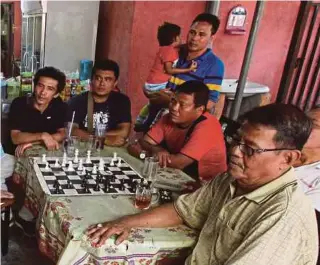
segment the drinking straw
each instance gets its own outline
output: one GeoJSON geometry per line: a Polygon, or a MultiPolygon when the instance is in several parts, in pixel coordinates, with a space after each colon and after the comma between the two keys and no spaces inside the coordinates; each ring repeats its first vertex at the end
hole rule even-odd
{"type": "Polygon", "coordinates": [[[75,111],[73,111],[73,114],[70,127],[69,130],[69,134],[68,132],[69,139],[71,137],[71,133],[73,125],[75,115],[75,111]]]}

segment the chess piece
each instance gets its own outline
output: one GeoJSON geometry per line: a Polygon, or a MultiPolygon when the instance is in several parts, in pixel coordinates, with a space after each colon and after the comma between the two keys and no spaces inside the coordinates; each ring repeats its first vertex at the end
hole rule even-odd
{"type": "Polygon", "coordinates": [[[59,183],[58,180],[55,180],[53,186],[55,189],[58,185],[59,187],[59,183]]]}
{"type": "Polygon", "coordinates": [[[106,187],[110,187],[110,182],[108,178],[107,177],[104,181],[104,185],[105,189],[106,187]]]}
{"type": "Polygon", "coordinates": [[[60,189],[60,185],[58,185],[55,187],[54,194],[59,194],[60,189]]]}
{"type": "Polygon", "coordinates": [[[83,161],[80,157],[78,168],[79,171],[83,170],[83,161]]]}
{"type": "Polygon", "coordinates": [[[97,166],[95,163],[92,170],[92,174],[97,174],[97,166]]]}
{"type": "Polygon", "coordinates": [[[116,160],[117,158],[117,153],[115,151],[113,154],[113,159],[116,160]]]}
{"type": "Polygon", "coordinates": [[[47,162],[46,158],[46,154],[42,154],[42,162],[45,163],[47,162]]]}
{"type": "Polygon", "coordinates": [[[103,171],[104,169],[104,162],[102,158],[100,158],[99,163],[98,171],[99,169],[99,171],[103,171]]]}
{"type": "Polygon", "coordinates": [[[58,157],[55,161],[54,167],[59,167],[60,165],[59,164],[59,160],[58,157]]]}
{"type": "Polygon", "coordinates": [[[45,170],[48,170],[46,171],[50,170],[49,163],[50,162],[46,162],[46,165],[45,170]]]}
{"type": "Polygon", "coordinates": [[[83,167],[81,175],[85,176],[86,174],[86,169],[83,167]]]}
{"type": "Polygon", "coordinates": [[[120,189],[119,187],[120,191],[124,191],[125,189],[124,183],[124,179],[120,179],[120,189]]]}
{"type": "Polygon", "coordinates": [[[91,150],[88,150],[87,153],[87,157],[85,163],[90,164],[91,162],[91,150]]]}
{"type": "Polygon", "coordinates": [[[111,175],[110,178],[111,182],[115,182],[115,175],[111,175]]]}
{"type": "Polygon", "coordinates": [[[132,186],[132,192],[135,193],[136,193],[137,185],[137,181],[133,181],[132,184],[131,188],[132,186]]]}
{"type": "Polygon", "coordinates": [[[111,161],[110,166],[114,166],[114,158],[112,158],[111,161]]]}
{"type": "Polygon", "coordinates": [[[69,161],[69,165],[67,171],[73,171],[73,165],[72,161],[69,161]]]}
{"type": "Polygon", "coordinates": [[[103,183],[103,179],[100,173],[99,172],[96,179],[98,183],[103,183]]]}
{"type": "Polygon", "coordinates": [[[100,191],[100,187],[98,181],[96,181],[96,184],[94,188],[94,191],[100,191]]]}
{"type": "Polygon", "coordinates": [[[85,187],[87,183],[87,179],[85,178],[82,179],[81,187],[85,187]]]}
{"type": "Polygon", "coordinates": [[[87,183],[86,183],[84,187],[84,192],[86,193],[90,193],[89,187],[87,183]]]}
{"type": "Polygon", "coordinates": [[[67,155],[65,151],[63,154],[63,162],[64,160],[66,164],[67,162],[67,155]]]}
{"type": "Polygon", "coordinates": [[[80,162],[79,161],[78,154],[79,156],[79,150],[77,149],[75,149],[75,154],[73,162],[76,163],[80,162]]]}
{"type": "Polygon", "coordinates": [[[67,188],[70,189],[72,188],[72,185],[70,180],[68,180],[67,183],[67,188]]]}
{"type": "Polygon", "coordinates": [[[110,189],[110,186],[105,186],[104,191],[105,193],[109,193],[110,189]]]}
{"type": "Polygon", "coordinates": [[[119,156],[118,160],[117,167],[121,167],[121,158],[119,156]]]}

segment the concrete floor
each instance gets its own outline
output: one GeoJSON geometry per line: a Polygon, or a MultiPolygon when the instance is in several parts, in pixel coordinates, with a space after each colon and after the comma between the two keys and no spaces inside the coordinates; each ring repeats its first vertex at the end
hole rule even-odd
{"type": "Polygon", "coordinates": [[[11,226],[10,231],[9,250],[7,255],[1,257],[1,264],[4,265],[53,265],[54,263],[46,257],[41,254],[38,249],[36,238],[30,238],[24,235],[22,230],[15,226],[11,226]]]}

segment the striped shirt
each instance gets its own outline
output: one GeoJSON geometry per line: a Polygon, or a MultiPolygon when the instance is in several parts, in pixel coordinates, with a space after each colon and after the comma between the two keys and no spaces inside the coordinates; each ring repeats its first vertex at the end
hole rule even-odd
{"type": "Polygon", "coordinates": [[[218,101],[221,88],[221,84],[223,79],[224,71],[224,65],[222,61],[213,53],[211,49],[207,49],[205,53],[191,61],[186,59],[186,56],[180,56],[176,66],[176,68],[189,68],[192,62],[193,61],[197,62],[197,68],[195,72],[193,71],[187,73],[183,73],[172,75],[168,83],[167,87],[174,91],[177,85],[179,85],[187,81],[194,80],[201,81],[207,85],[210,91],[209,100],[216,102],[218,101]]]}
{"type": "Polygon", "coordinates": [[[185,264],[190,265],[255,265],[316,265],[318,250],[318,237],[315,213],[310,202],[297,185],[295,174],[292,167],[287,173],[257,189],[249,193],[239,196],[235,196],[235,184],[233,179],[226,173],[216,177],[210,182],[195,192],[190,194],[180,196],[174,205],[177,212],[187,225],[195,229],[201,230],[198,241],[192,253],[187,259],[185,264]]]}

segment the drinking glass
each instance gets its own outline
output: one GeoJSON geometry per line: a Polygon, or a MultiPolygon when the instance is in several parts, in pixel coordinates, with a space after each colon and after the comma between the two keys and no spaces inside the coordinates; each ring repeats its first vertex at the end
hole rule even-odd
{"type": "Polygon", "coordinates": [[[65,138],[63,144],[64,150],[67,154],[70,157],[74,156],[75,150],[75,149],[79,149],[79,138],[76,136],[73,136],[65,138]]]}
{"type": "Polygon", "coordinates": [[[143,184],[138,184],[137,186],[135,198],[135,207],[138,209],[142,210],[147,209],[149,208],[151,204],[152,194],[152,190],[150,186],[146,183],[141,183],[143,184]]]}
{"type": "Polygon", "coordinates": [[[99,153],[104,148],[104,144],[106,136],[106,124],[97,123],[95,128],[95,132],[96,148],[99,153]]]}

